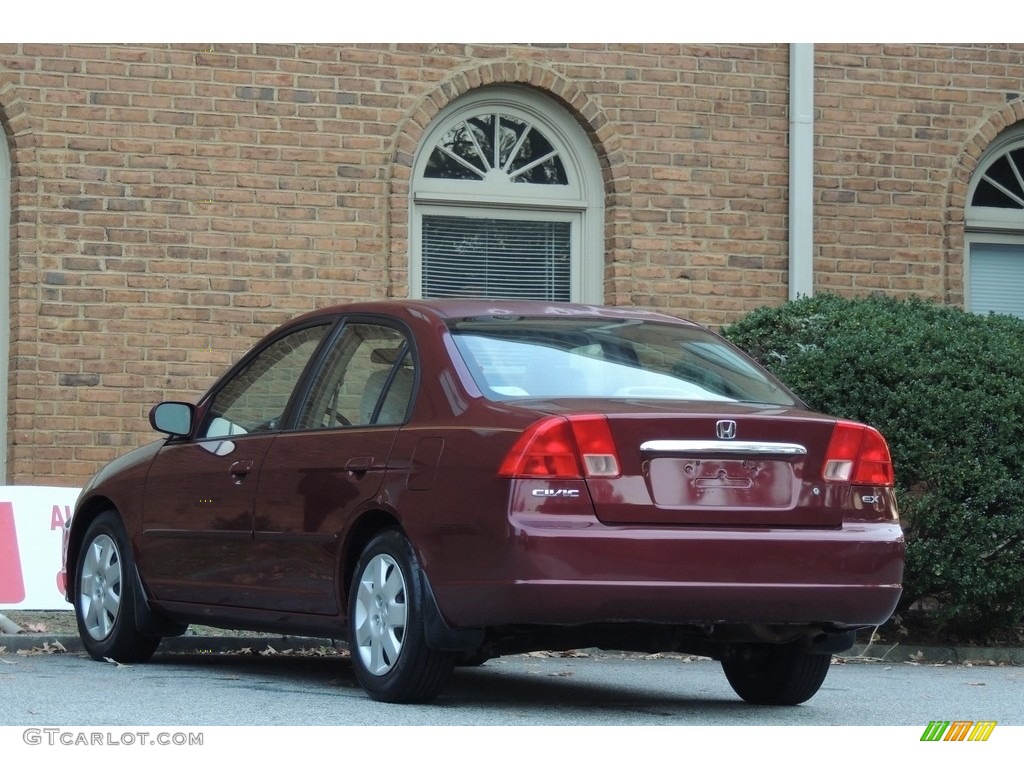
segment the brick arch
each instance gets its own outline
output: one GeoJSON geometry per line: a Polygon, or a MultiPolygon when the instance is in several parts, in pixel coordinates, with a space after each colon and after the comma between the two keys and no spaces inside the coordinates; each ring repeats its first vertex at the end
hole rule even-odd
{"type": "MultiPolygon", "coordinates": [[[[573,82],[557,72],[536,63],[516,61],[495,61],[456,70],[419,99],[411,108],[396,132],[389,171],[388,186],[387,238],[388,246],[388,296],[398,295],[408,287],[409,252],[408,243],[409,196],[413,163],[420,143],[432,122],[446,107],[461,96],[479,88],[502,85],[521,85],[530,87],[559,102],[580,124],[589,138],[597,156],[605,191],[605,269],[610,273],[609,266],[618,260],[617,254],[628,250],[629,231],[616,221],[615,209],[630,187],[621,139],[613,126],[589,96],[573,82]]],[[[615,294],[610,284],[606,289],[606,303],[614,303],[615,294]]]]}
{"type": "Polygon", "coordinates": [[[35,133],[32,129],[31,120],[23,102],[17,91],[16,84],[8,75],[0,74],[0,121],[9,145],[12,149],[12,155],[20,151],[28,152],[34,148],[35,144],[34,139],[35,133]]]}
{"type": "Polygon", "coordinates": [[[965,216],[971,179],[986,151],[993,141],[1008,128],[1024,120],[1024,100],[1019,99],[1006,104],[983,121],[964,144],[953,168],[947,192],[945,211],[944,262],[946,303],[964,306],[965,216]]]}
{"type": "MultiPolygon", "coordinates": [[[[0,134],[6,142],[9,150],[12,177],[11,204],[12,209],[10,255],[13,264],[19,264],[19,271],[15,273],[20,283],[39,283],[23,272],[26,262],[25,257],[35,254],[37,216],[38,206],[32,202],[38,192],[38,171],[36,155],[36,138],[38,133],[13,80],[8,76],[0,74],[0,134]],[[19,235],[18,239],[13,236],[15,230],[19,235]]],[[[16,297],[12,292],[12,307],[15,313],[19,312],[16,303],[25,297],[16,297]]],[[[38,308],[23,309],[19,311],[34,311],[38,308]]]]}
{"type": "Polygon", "coordinates": [[[10,223],[8,253],[11,268],[3,279],[10,279],[7,316],[1,321],[9,323],[8,349],[7,408],[2,411],[7,417],[6,445],[0,445],[0,450],[6,450],[6,477],[0,476],[0,482],[17,481],[18,442],[15,438],[14,403],[22,398],[22,387],[31,386],[38,357],[36,334],[39,312],[37,254],[37,215],[38,170],[35,152],[37,131],[13,80],[9,76],[0,74],[0,140],[5,142],[10,161],[10,223]]]}

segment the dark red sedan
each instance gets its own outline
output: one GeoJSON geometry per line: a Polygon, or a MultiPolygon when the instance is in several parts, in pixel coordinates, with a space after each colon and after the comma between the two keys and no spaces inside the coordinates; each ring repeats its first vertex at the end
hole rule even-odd
{"type": "Polygon", "coordinates": [[[722,338],[695,324],[650,312],[551,303],[451,300],[366,303],[321,310],[297,318],[267,336],[195,404],[164,401],[149,416],[164,438],[110,463],[84,487],[64,543],[69,602],[74,604],[83,641],[91,656],[129,662],[151,657],[163,636],[179,634],[191,623],[348,640],[357,677],[372,698],[395,702],[423,702],[439,693],[455,666],[509,653],[586,647],[695,653],[719,659],[734,690],[749,703],[796,704],[811,698],[825,679],[832,653],[851,647],[856,629],[886,622],[900,597],[904,546],[893,491],[893,469],[885,439],[871,427],[811,412],[776,380],[722,338]]]}

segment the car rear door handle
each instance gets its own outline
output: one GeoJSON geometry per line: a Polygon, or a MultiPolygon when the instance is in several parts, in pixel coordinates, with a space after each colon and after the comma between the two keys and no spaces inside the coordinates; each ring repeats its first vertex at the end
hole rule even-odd
{"type": "Polygon", "coordinates": [[[348,473],[362,475],[372,468],[373,464],[373,456],[365,456],[363,457],[356,457],[349,460],[345,465],[345,469],[348,473]]]}

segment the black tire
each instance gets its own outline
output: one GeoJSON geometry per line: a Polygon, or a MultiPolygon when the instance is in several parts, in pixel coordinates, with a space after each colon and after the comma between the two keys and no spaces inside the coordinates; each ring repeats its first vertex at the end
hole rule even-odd
{"type": "Polygon", "coordinates": [[[83,539],[76,564],[74,605],[80,637],[87,652],[95,659],[129,663],[145,661],[152,656],[160,642],[161,637],[138,632],[136,617],[136,594],[137,576],[130,546],[118,514],[107,510],[91,522],[83,539]]]}
{"type": "Polygon", "coordinates": [[[394,703],[421,703],[435,698],[448,680],[458,657],[455,653],[431,650],[426,643],[424,631],[424,601],[426,593],[424,578],[408,540],[396,529],[388,529],[377,535],[367,544],[357,564],[348,602],[348,621],[349,643],[356,679],[372,699],[394,703]]]}
{"type": "Polygon", "coordinates": [[[753,646],[722,660],[722,667],[729,682],[735,692],[748,703],[763,705],[797,705],[805,702],[815,695],[822,685],[831,664],[831,654],[812,654],[787,646],[753,646]]]}

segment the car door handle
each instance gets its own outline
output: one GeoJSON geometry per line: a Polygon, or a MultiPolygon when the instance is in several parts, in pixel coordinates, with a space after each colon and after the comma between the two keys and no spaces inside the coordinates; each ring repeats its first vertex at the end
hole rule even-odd
{"type": "Polygon", "coordinates": [[[230,473],[234,479],[236,484],[241,484],[252,468],[252,461],[246,460],[241,460],[233,463],[230,468],[230,473]]]}
{"type": "Polygon", "coordinates": [[[373,456],[367,456],[365,457],[356,457],[349,460],[345,465],[345,469],[348,473],[360,475],[364,474],[373,467],[373,456]]]}

